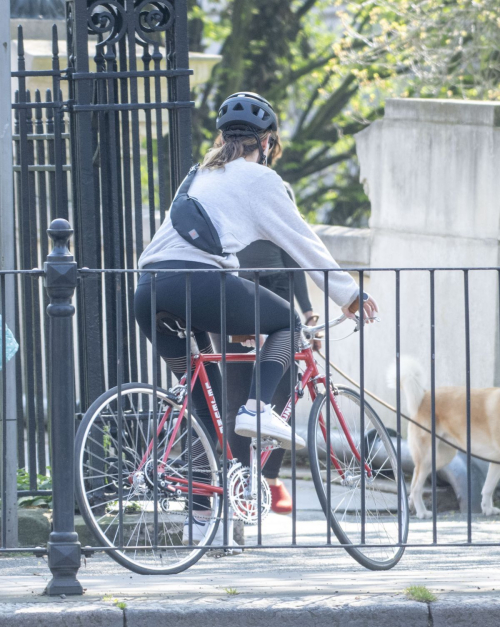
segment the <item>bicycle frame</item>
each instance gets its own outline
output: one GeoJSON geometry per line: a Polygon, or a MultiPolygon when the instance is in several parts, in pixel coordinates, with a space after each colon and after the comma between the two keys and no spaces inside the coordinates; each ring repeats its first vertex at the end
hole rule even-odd
{"type": "MultiPolygon", "coordinates": [[[[314,358],[312,348],[305,348],[294,355],[295,362],[305,362],[305,371],[295,387],[293,402],[291,396],[281,414],[282,419],[289,422],[292,411],[292,402],[297,403],[301,397],[306,386],[313,402],[318,395],[317,386],[321,383],[329,392],[332,406],[354,456],[360,462],[361,456],[354,442],[347,426],[346,422],[336,401],[333,388],[327,384],[325,375],[320,373],[314,358]]],[[[199,379],[203,389],[205,398],[208,405],[219,443],[223,447],[223,422],[213,392],[205,366],[206,363],[217,363],[222,361],[222,354],[204,354],[200,353],[192,356],[192,363],[193,373],[191,379],[191,391],[199,379]]],[[[159,461],[158,473],[162,472],[167,464],[168,457],[176,439],[183,418],[187,408],[188,398],[186,394],[180,407],[179,414],[174,425],[164,453],[159,461]]],[[[215,494],[223,494],[223,487],[192,481],[192,493],[209,497],[215,494]]],[[[255,353],[245,353],[237,354],[226,354],[226,363],[254,363],[256,358],[255,353]]],[[[162,474],[162,479],[176,484],[175,488],[171,487],[172,491],[179,490],[183,493],[188,493],[188,479],[162,474]]],[[[342,478],[344,474],[342,468],[336,456],[332,445],[330,445],[330,456],[332,464],[342,478]]],[[[173,409],[170,405],[159,422],[157,432],[158,438],[173,409]]],[[[141,469],[146,464],[153,447],[151,440],[137,470],[141,469]]],[[[261,451],[261,468],[264,467],[273,449],[261,451]]],[[[320,426],[326,443],[327,439],[327,432],[324,416],[320,417],[320,426]]],[[[227,459],[230,461],[234,459],[228,441],[227,446],[227,459]]],[[[372,475],[370,466],[365,461],[365,470],[368,476],[372,475]]],[[[184,375],[179,383],[184,386],[188,376],[184,375]]]]}

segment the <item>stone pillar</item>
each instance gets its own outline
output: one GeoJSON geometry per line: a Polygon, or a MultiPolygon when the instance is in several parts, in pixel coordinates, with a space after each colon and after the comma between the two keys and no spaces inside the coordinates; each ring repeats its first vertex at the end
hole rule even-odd
{"type": "MultiPolygon", "coordinates": [[[[417,99],[396,99],[387,101],[385,117],[355,136],[361,169],[361,179],[372,204],[370,267],[481,267],[498,265],[500,218],[500,104],[496,103],[417,99]]],[[[465,385],[464,286],[463,272],[457,271],[439,271],[435,275],[436,339],[436,385],[465,385]]],[[[498,272],[474,271],[469,273],[471,336],[471,387],[500,386],[498,358],[498,272]]],[[[367,335],[367,386],[391,401],[385,378],[385,370],[395,356],[395,274],[371,272],[370,289],[381,305],[382,324],[367,335]]],[[[429,272],[401,273],[401,353],[415,356],[430,374],[430,303],[429,272]]]]}

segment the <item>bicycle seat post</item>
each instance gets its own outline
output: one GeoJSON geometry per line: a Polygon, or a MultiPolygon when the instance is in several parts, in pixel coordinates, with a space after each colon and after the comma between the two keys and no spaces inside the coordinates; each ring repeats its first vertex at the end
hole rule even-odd
{"type": "Polygon", "coordinates": [[[197,358],[200,354],[200,350],[196,339],[194,333],[191,333],[191,342],[190,340],[191,348],[191,356],[197,358]]]}

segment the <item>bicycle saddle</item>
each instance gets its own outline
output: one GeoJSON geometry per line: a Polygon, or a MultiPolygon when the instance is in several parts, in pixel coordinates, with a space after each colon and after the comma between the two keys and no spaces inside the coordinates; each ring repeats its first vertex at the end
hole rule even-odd
{"type": "MultiPolygon", "coordinates": [[[[178,336],[186,333],[186,324],[185,320],[168,312],[161,311],[156,314],[156,327],[157,333],[173,336],[178,336]]],[[[202,332],[191,326],[191,332],[194,334],[202,332]]]]}

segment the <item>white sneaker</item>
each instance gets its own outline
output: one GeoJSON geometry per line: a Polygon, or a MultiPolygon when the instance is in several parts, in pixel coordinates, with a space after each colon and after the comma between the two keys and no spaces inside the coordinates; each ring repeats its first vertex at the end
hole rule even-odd
{"type": "MultiPolygon", "coordinates": [[[[203,541],[209,529],[210,519],[193,515],[192,536],[193,545],[197,545],[203,541]]],[[[230,549],[233,554],[242,553],[242,549],[238,543],[234,541],[233,534],[233,521],[230,520],[228,528],[228,544],[235,548],[230,549]]],[[[210,546],[214,548],[214,549],[223,545],[223,533],[224,527],[221,519],[218,529],[210,546]]],[[[182,542],[185,546],[189,545],[189,516],[186,516],[184,524],[182,542]]]]}
{"type": "MultiPolygon", "coordinates": [[[[292,449],[292,431],[291,426],[280,418],[277,414],[273,412],[270,403],[264,407],[260,414],[261,424],[261,437],[272,438],[278,440],[282,448],[288,450],[292,449]]],[[[239,410],[236,418],[235,433],[242,436],[253,437],[257,437],[257,416],[256,412],[250,411],[243,405],[239,410]]],[[[304,448],[307,444],[297,433],[295,436],[296,449],[304,448]]]]}

